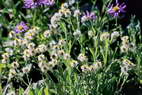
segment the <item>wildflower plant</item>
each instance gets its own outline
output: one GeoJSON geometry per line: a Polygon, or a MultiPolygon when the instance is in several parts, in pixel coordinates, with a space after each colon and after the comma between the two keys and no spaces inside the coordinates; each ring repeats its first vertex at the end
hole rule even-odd
{"type": "Polygon", "coordinates": [[[125,13],[126,12],[125,9],[126,9],[126,5],[124,3],[120,4],[119,4],[118,0],[116,0],[116,5],[113,5],[113,4],[109,6],[108,13],[115,17],[117,17],[121,14],[119,13],[125,13]]]}

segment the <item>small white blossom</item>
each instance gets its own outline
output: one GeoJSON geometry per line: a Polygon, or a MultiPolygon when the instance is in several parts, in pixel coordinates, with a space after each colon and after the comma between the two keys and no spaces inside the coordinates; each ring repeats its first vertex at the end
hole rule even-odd
{"type": "Polygon", "coordinates": [[[35,48],[35,44],[33,43],[29,43],[27,46],[28,49],[34,49],[35,48]]]}
{"type": "Polygon", "coordinates": [[[38,56],[38,60],[39,62],[47,60],[46,59],[46,57],[42,54],[38,56]]]}
{"type": "Polygon", "coordinates": [[[32,40],[36,35],[36,33],[34,29],[29,29],[28,32],[27,31],[24,35],[24,38],[28,40],[32,40]]]}
{"type": "Polygon", "coordinates": [[[64,50],[58,50],[57,54],[59,55],[57,56],[64,56],[65,52],[64,50]]]}
{"type": "Polygon", "coordinates": [[[98,70],[98,69],[102,68],[102,63],[100,61],[96,61],[93,65],[90,66],[91,70],[94,71],[98,70]]]}
{"type": "Polygon", "coordinates": [[[17,73],[15,69],[10,69],[9,73],[8,77],[9,75],[9,80],[14,77],[17,73]]]}
{"type": "Polygon", "coordinates": [[[91,68],[87,65],[83,65],[82,64],[81,69],[83,72],[87,72],[91,70],[91,68]]]}
{"type": "Polygon", "coordinates": [[[49,70],[49,66],[48,68],[47,64],[42,64],[44,65],[40,68],[42,72],[47,72],[49,70]]]}
{"type": "Polygon", "coordinates": [[[81,35],[81,31],[77,29],[73,34],[75,37],[79,37],[81,35]]]}
{"type": "Polygon", "coordinates": [[[59,46],[64,45],[66,44],[66,41],[62,39],[60,39],[58,43],[58,45],[61,45],[59,46]]]}
{"type": "Polygon", "coordinates": [[[47,51],[47,46],[44,44],[39,45],[36,49],[36,53],[42,53],[46,51],[47,51]]]}
{"type": "Polygon", "coordinates": [[[129,45],[129,49],[131,52],[135,52],[137,47],[136,46],[134,43],[130,43],[129,45]]]}
{"type": "Polygon", "coordinates": [[[29,73],[32,67],[32,64],[31,64],[27,65],[27,66],[22,68],[22,72],[25,73],[29,73]]]}
{"type": "Polygon", "coordinates": [[[77,0],[68,0],[69,5],[73,5],[76,1],[77,0]]]}
{"type": "Polygon", "coordinates": [[[116,31],[111,34],[111,39],[113,42],[117,40],[116,39],[120,36],[120,33],[116,31]]]}
{"type": "Polygon", "coordinates": [[[129,50],[129,45],[127,44],[125,44],[121,46],[120,49],[120,50],[122,53],[130,51],[129,50]]]}
{"type": "Polygon", "coordinates": [[[131,61],[127,59],[123,59],[121,66],[120,64],[121,69],[121,73],[127,76],[128,75],[128,71],[132,70],[135,66],[135,64],[131,62],[131,61]]]}
{"type": "Polygon", "coordinates": [[[67,60],[71,58],[70,54],[69,53],[65,53],[63,56],[64,59],[67,60]]]}
{"type": "Polygon", "coordinates": [[[51,18],[51,20],[50,21],[53,28],[57,28],[58,27],[58,23],[61,19],[62,15],[61,13],[55,13],[51,18]]]}
{"type": "Polygon", "coordinates": [[[2,53],[2,58],[5,59],[9,59],[10,56],[9,53],[4,53],[3,55],[2,53]]]}
{"type": "Polygon", "coordinates": [[[57,60],[53,60],[55,59],[52,60],[48,62],[48,66],[51,68],[56,67],[54,66],[58,64],[57,60]]]}
{"type": "Polygon", "coordinates": [[[1,63],[5,64],[9,62],[9,60],[7,59],[3,59],[2,58],[1,63]]]}
{"type": "Polygon", "coordinates": [[[12,68],[16,68],[15,69],[19,67],[19,63],[16,61],[11,64],[12,68]]]}
{"type": "Polygon", "coordinates": [[[50,56],[51,56],[51,59],[58,59],[58,56],[56,52],[52,52],[50,56]]]}
{"type": "Polygon", "coordinates": [[[51,36],[51,31],[50,30],[46,30],[43,34],[45,38],[47,38],[51,36]]]}
{"type": "Polygon", "coordinates": [[[107,32],[105,32],[101,34],[100,37],[101,42],[102,41],[109,40],[110,36],[111,35],[107,32]]]}
{"type": "Polygon", "coordinates": [[[15,38],[16,37],[16,33],[14,31],[10,31],[9,34],[10,39],[11,38],[15,38]]]}
{"type": "Polygon", "coordinates": [[[71,67],[75,67],[80,63],[78,62],[74,60],[70,63],[71,67]]]}
{"type": "Polygon", "coordinates": [[[34,56],[35,52],[33,50],[29,49],[25,49],[23,53],[24,55],[22,56],[29,57],[34,56]]]}
{"type": "Polygon", "coordinates": [[[74,15],[72,16],[76,17],[81,15],[81,14],[80,10],[75,10],[74,13],[74,15]]]}
{"type": "Polygon", "coordinates": [[[5,51],[11,56],[12,56],[14,51],[13,50],[12,48],[6,48],[5,51]]]}
{"type": "Polygon", "coordinates": [[[88,60],[88,59],[85,55],[81,53],[80,55],[79,53],[79,56],[77,58],[79,61],[84,62],[88,60]]]}
{"type": "Polygon", "coordinates": [[[122,40],[122,44],[128,44],[129,42],[129,37],[128,36],[124,36],[120,39],[122,40]]]}
{"type": "Polygon", "coordinates": [[[88,35],[89,37],[93,37],[94,35],[94,33],[91,29],[89,32],[88,30],[88,35]]]}

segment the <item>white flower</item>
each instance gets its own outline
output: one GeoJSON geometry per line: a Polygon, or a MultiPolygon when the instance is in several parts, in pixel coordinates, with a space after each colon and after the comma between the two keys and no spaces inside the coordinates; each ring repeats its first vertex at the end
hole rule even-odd
{"type": "Polygon", "coordinates": [[[93,65],[90,66],[91,70],[95,71],[101,68],[102,68],[102,63],[100,61],[96,61],[93,65]]]}
{"type": "Polygon", "coordinates": [[[34,43],[30,43],[27,45],[28,49],[34,49],[35,48],[35,44],[34,43]]]}
{"type": "Polygon", "coordinates": [[[68,3],[63,3],[61,6],[61,8],[68,8],[69,7],[68,3]]]}
{"type": "Polygon", "coordinates": [[[117,40],[116,39],[120,36],[119,32],[116,31],[111,34],[111,39],[113,42],[117,40]]]}
{"type": "Polygon", "coordinates": [[[64,50],[58,50],[57,52],[58,56],[64,56],[65,53],[64,50]]]}
{"type": "Polygon", "coordinates": [[[58,59],[58,57],[57,53],[53,51],[50,56],[51,56],[51,59],[55,60],[53,59],[58,59]]]}
{"type": "Polygon", "coordinates": [[[46,30],[43,35],[45,36],[43,37],[47,37],[46,38],[51,36],[51,31],[50,30],[46,30]]]}
{"type": "Polygon", "coordinates": [[[50,21],[53,28],[57,28],[58,27],[58,23],[60,20],[62,16],[62,14],[60,13],[55,13],[51,18],[51,20],[50,21]]]}
{"type": "Polygon", "coordinates": [[[36,32],[35,31],[37,30],[33,29],[29,29],[28,32],[27,31],[24,35],[24,38],[28,40],[32,40],[36,35],[36,32]]]}
{"type": "Polygon", "coordinates": [[[129,37],[128,36],[124,36],[120,39],[122,40],[122,44],[128,44],[129,42],[129,37]]]}
{"type": "Polygon", "coordinates": [[[81,31],[77,29],[73,34],[75,37],[79,37],[81,35],[81,31]]]}
{"type": "Polygon", "coordinates": [[[5,59],[9,59],[10,56],[9,53],[4,53],[3,55],[2,53],[2,58],[5,59]]]}
{"type": "Polygon", "coordinates": [[[27,65],[27,66],[22,68],[23,73],[29,73],[32,67],[32,64],[31,64],[27,65]]]}
{"type": "Polygon", "coordinates": [[[52,60],[48,62],[48,66],[51,68],[55,67],[56,64],[57,66],[57,60],[53,60],[55,59],[52,60]]]}
{"type": "Polygon", "coordinates": [[[3,59],[2,58],[1,63],[5,64],[8,63],[9,60],[7,59],[3,59]]]}
{"type": "Polygon", "coordinates": [[[47,60],[46,59],[46,57],[42,54],[38,56],[38,60],[39,62],[47,60]]]}
{"type": "Polygon", "coordinates": [[[6,47],[11,46],[15,46],[14,41],[15,40],[8,40],[10,41],[3,42],[3,46],[6,47]]]}
{"type": "Polygon", "coordinates": [[[28,40],[24,39],[17,39],[17,37],[14,41],[14,45],[17,46],[26,45],[28,42],[28,40]]]}
{"type": "Polygon", "coordinates": [[[137,47],[136,46],[134,43],[130,43],[129,45],[129,49],[131,52],[135,52],[137,47]]]}
{"type": "Polygon", "coordinates": [[[59,13],[60,13],[66,17],[67,17],[71,16],[71,12],[69,8],[68,9],[68,4],[67,3],[63,3],[61,6],[61,10],[60,8],[59,13]]]}
{"type": "Polygon", "coordinates": [[[73,5],[76,1],[77,0],[68,0],[69,5],[73,5]]]}
{"type": "Polygon", "coordinates": [[[22,56],[29,57],[30,57],[34,55],[35,54],[34,50],[29,49],[25,49],[23,53],[24,55],[22,56]]]}
{"type": "Polygon", "coordinates": [[[72,60],[71,64],[70,62],[71,67],[75,67],[80,63],[76,62],[78,61],[72,60]]]}
{"type": "Polygon", "coordinates": [[[11,38],[15,38],[16,37],[16,33],[14,31],[10,31],[9,34],[10,39],[11,38]]]}
{"type": "Polygon", "coordinates": [[[49,44],[49,46],[52,48],[55,44],[56,46],[56,43],[53,39],[49,44]]]}
{"type": "Polygon", "coordinates": [[[63,56],[64,59],[67,60],[71,58],[69,57],[71,57],[69,53],[65,53],[63,56]]]}
{"type": "Polygon", "coordinates": [[[12,68],[16,68],[15,69],[19,67],[19,63],[16,61],[11,64],[12,68]]]}
{"type": "Polygon", "coordinates": [[[17,73],[15,69],[10,69],[9,73],[8,77],[9,75],[8,80],[9,80],[14,77],[17,73]]]}
{"type": "Polygon", "coordinates": [[[121,66],[120,64],[121,69],[121,73],[127,76],[128,75],[128,71],[132,70],[135,66],[135,64],[131,62],[131,61],[127,59],[123,59],[121,66]]]}
{"type": "Polygon", "coordinates": [[[5,50],[10,56],[13,55],[13,51],[14,52],[12,48],[6,48],[5,50]]]}
{"type": "Polygon", "coordinates": [[[90,71],[90,67],[87,65],[82,65],[81,68],[82,71],[85,72],[90,71]]]}
{"type": "Polygon", "coordinates": [[[105,32],[101,34],[100,37],[101,42],[102,41],[109,40],[110,36],[111,35],[107,32],[105,32]]]}
{"type": "Polygon", "coordinates": [[[49,70],[49,66],[48,68],[47,64],[42,64],[44,65],[40,68],[42,72],[47,72],[49,70]]]}
{"type": "Polygon", "coordinates": [[[36,26],[33,26],[32,29],[33,33],[34,31],[36,35],[37,34],[40,32],[40,27],[36,26]]]}
{"type": "Polygon", "coordinates": [[[84,62],[88,60],[86,56],[85,55],[81,53],[80,55],[79,53],[79,56],[77,58],[79,61],[84,62]]]}
{"type": "Polygon", "coordinates": [[[66,41],[62,39],[60,39],[58,43],[58,45],[62,46],[66,44],[66,41]]]}
{"type": "Polygon", "coordinates": [[[80,10],[75,10],[74,13],[74,15],[72,16],[76,17],[81,15],[81,14],[80,10]]]}
{"type": "Polygon", "coordinates": [[[94,33],[91,29],[89,32],[88,30],[88,35],[89,37],[93,37],[94,35],[94,33]]]}
{"type": "Polygon", "coordinates": [[[44,44],[39,45],[36,49],[36,53],[42,53],[46,51],[47,51],[47,46],[44,44]]]}
{"type": "Polygon", "coordinates": [[[120,49],[120,50],[122,53],[130,51],[129,50],[129,45],[127,44],[125,44],[121,46],[120,49]]]}
{"type": "Polygon", "coordinates": [[[53,47],[52,45],[52,50],[55,51],[59,50],[60,49],[59,45],[54,45],[53,47]]]}

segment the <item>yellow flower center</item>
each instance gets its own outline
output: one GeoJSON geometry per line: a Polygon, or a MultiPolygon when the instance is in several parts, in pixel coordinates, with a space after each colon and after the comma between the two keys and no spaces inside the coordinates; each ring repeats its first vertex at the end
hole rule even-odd
{"type": "Polygon", "coordinates": [[[113,10],[116,12],[117,12],[121,9],[120,8],[119,6],[115,6],[114,8],[113,6],[113,10]]]}
{"type": "Polygon", "coordinates": [[[19,25],[18,28],[19,30],[23,30],[23,26],[21,25],[19,25]]]}

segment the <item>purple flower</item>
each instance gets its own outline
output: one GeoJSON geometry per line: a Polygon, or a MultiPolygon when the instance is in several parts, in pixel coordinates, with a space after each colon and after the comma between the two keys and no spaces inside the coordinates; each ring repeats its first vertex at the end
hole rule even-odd
{"type": "Polygon", "coordinates": [[[54,5],[55,1],[53,0],[24,0],[24,8],[35,8],[41,5],[48,5],[49,6],[54,5]]]}
{"type": "Polygon", "coordinates": [[[20,24],[16,25],[15,30],[16,33],[24,32],[30,28],[26,25],[27,24],[22,21],[20,24]]]}
{"type": "Polygon", "coordinates": [[[87,10],[86,13],[83,14],[82,19],[81,17],[82,22],[90,20],[94,20],[98,17],[94,14],[96,13],[91,12],[90,14],[87,10]]]}
{"type": "Polygon", "coordinates": [[[120,13],[125,13],[125,10],[123,10],[127,7],[126,6],[124,3],[120,4],[119,5],[118,0],[116,0],[116,5],[114,7],[113,3],[109,8],[108,13],[115,17],[118,17],[120,13]]]}
{"type": "Polygon", "coordinates": [[[33,8],[37,7],[40,3],[40,0],[24,0],[24,8],[33,8]]]}
{"type": "Polygon", "coordinates": [[[53,0],[40,0],[42,1],[41,4],[51,6],[55,4],[55,1],[53,0]]]}

